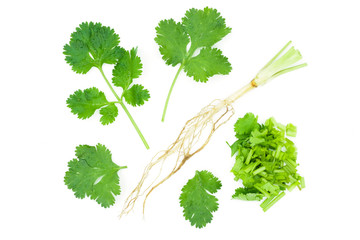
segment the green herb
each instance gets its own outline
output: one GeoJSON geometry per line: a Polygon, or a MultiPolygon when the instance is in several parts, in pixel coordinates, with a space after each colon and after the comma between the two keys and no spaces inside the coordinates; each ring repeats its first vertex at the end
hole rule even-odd
{"type": "Polygon", "coordinates": [[[117,172],[121,169],[126,168],[126,166],[122,167],[115,164],[112,160],[111,153],[104,145],[98,144],[97,146],[79,145],[76,149],[76,158],[68,162],[69,170],[66,172],[64,180],[69,189],[73,190],[76,197],[82,199],[87,196],[94,200],[102,206],[106,208],[114,204],[115,200],[115,196],[120,194],[119,177],[117,172]]]}
{"type": "Polygon", "coordinates": [[[227,74],[232,70],[231,65],[226,57],[222,55],[221,50],[211,47],[232,31],[231,28],[227,27],[225,23],[225,19],[221,17],[219,12],[215,9],[206,7],[204,10],[192,9],[188,10],[181,22],[176,22],[172,19],[166,20],[162,20],[156,28],[157,35],[155,40],[160,47],[159,49],[167,65],[175,66],[181,64],[176,74],[169,91],[165,104],[162,117],[162,121],[164,121],[167,108],[171,93],[178,77],[181,71],[184,70],[188,76],[193,78],[196,82],[207,82],[209,77],[219,74],[227,74]]]}
{"type": "Polygon", "coordinates": [[[103,26],[101,23],[86,22],[81,24],[71,35],[70,43],[64,46],[65,61],[72,66],[72,70],[80,74],[85,74],[94,67],[98,69],[117,101],[109,102],[106,98],[104,93],[95,87],[83,90],[78,90],[67,99],[67,105],[71,110],[75,114],[81,119],[85,119],[90,117],[99,109],[102,116],[99,121],[104,125],[112,123],[118,115],[118,109],[116,103],[120,105],[127,115],[147,149],[149,149],[148,144],[134,120],[125,105],[124,100],[129,104],[135,107],[143,105],[150,97],[149,92],[141,85],[133,84],[133,80],[139,77],[142,72],[142,64],[140,59],[137,55],[137,47],[127,51],[119,46],[120,40],[119,36],[111,28],[103,26]],[[112,81],[114,86],[121,87],[123,91],[121,95],[119,96],[105,75],[102,67],[104,63],[109,64],[115,64],[112,81]]]}
{"type": "Polygon", "coordinates": [[[212,212],[215,212],[218,208],[218,200],[213,194],[217,192],[222,186],[220,180],[211,173],[207,171],[196,171],[195,176],[187,182],[185,186],[182,188],[182,192],[180,196],[180,204],[183,209],[185,219],[190,221],[191,225],[200,228],[206,226],[206,224],[211,222],[213,217],[212,212]]]}
{"type": "Polygon", "coordinates": [[[235,181],[242,180],[243,187],[236,189],[232,198],[237,199],[250,201],[254,200],[259,201],[266,198],[260,205],[265,212],[285,195],[285,190],[292,190],[297,186],[300,190],[305,187],[303,178],[297,172],[297,150],[293,142],[285,136],[296,137],[296,127],[291,124],[285,126],[276,122],[274,118],[269,118],[263,125],[257,122],[258,118],[251,113],[247,113],[243,118],[239,118],[235,124],[234,129],[238,140],[231,145],[231,155],[236,157],[235,163],[231,171],[235,176],[235,181]]]}

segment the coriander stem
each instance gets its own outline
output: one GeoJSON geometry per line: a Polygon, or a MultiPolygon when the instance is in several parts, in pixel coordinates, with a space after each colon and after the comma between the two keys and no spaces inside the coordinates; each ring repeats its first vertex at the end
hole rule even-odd
{"type": "Polygon", "coordinates": [[[123,102],[121,101],[119,101],[120,104],[130,120],[138,134],[146,148],[147,149],[149,149],[149,146],[141,132],[131,115],[130,113],[123,102]]]}
{"type": "Polygon", "coordinates": [[[118,166],[118,165],[112,169],[117,172],[118,171],[122,169],[126,169],[128,167],[126,166],[118,166]]]}
{"type": "Polygon", "coordinates": [[[106,77],[102,68],[103,67],[98,67],[98,68],[107,84],[110,89],[118,101],[117,101],[121,106],[130,120],[131,122],[138,134],[146,148],[147,149],[149,149],[149,146],[143,135],[140,130],[130,113],[126,107],[122,100],[115,91],[114,89],[106,77]]]}
{"type": "Polygon", "coordinates": [[[112,92],[113,94],[120,103],[121,99],[117,94],[112,86],[106,77],[103,71],[102,67],[98,67],[99,71],[101,72],[102,76],[106,82],[108,86],[112,92]]]}
{"type": "Polygon", "coordinates": [[[263,201],[260,205],[261,208],[263,208],[267,206],[275,197],[276,196],[271,196],[269,197],[263,201]]]}
{"type": "Polygon", "coordinates": [[[275,197],[272,201],[265,206],[263,206],[263,211],[265,212],[270,208],[284,196],[285,196],[285,192],[281,192],[280,194],[275,197]]]}
{"type": "Polygon", "coordinates": [[[242,87],[242,88],[235,92],[227,98],[224,100],[227,102],[230,104],[231,104],[241,97],[249,91],[257,87],[252,80],[251,82],[250,82],[246,85],[242,87]]]}
{"type": "Polygon", "coordinates": [[[170,97],[171,94],[176,81],[180,73],[184,66],[184,64],[181,64],[175,76],[168,93],[164,108],[163,110],[162,119],[161,121],[164,122],[167,109],[170,97]]]}

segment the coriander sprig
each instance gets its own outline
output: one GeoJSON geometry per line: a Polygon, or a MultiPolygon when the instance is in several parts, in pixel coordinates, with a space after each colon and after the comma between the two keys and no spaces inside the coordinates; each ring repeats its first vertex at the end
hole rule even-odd
{"type": "Polygon", "coordinates": [[[211,47],[232,31],[231,28],[227,27],[224,19],[216,9],[206,7],[202,11],[194,8],[187,11],[181,22],[176,22],[172,19],[166,20],[162,20],[156,28],[156,34],[155,42],[159,45],[159,49],[163,59],[167,65],[175,66],[180,64],[169,90],[166,100],[162,116],[162,121],[164,121],[170,97],[178,77],[182,70],[186,71],[187,76],[192,77],[195,81],[205,83],[211,77],[217,74],[227,75],[232,69],[227,57],[223,56],[221,50],[211,47]]]}
{"type": "Polygon", "coordinates": [[[70,43],[64,46],[65,61],[72,66],[73,71],[80,74],[85,74],[94,67],[98,69],[117,101],[113,101],[109,102],[106,98],[104,93],[95,87],[83,90],[78,90],[67,99],[67,105],[71,109],[72,113],[77,114],[80,119],[85,119],[91,117],[97,109],[101,115],[100,122],[104,125],[112,123],[118,115],[118,107],[114,104],[119,104],[127,115],[142,141],[148,150],[149,146],[138,126],[125,105],[124,101],[133,106],[141,106],[150,98],[149,91],[139,84],[133,84],[133,80],[139,77],[142,72],[142,64],[140,59],[137,55],[137,47],[128,51],[118,46],[120,39],[113,29],[104,26],[100,23],[84,22],[71,35],[70,43]],[[115,64],[113,71],[112,85],[106,76],[103,70],[103,63],[110,64],[115,64]],[[119,96],[115,90],[113,85],[123,89],[122,94],[119,96]]]}

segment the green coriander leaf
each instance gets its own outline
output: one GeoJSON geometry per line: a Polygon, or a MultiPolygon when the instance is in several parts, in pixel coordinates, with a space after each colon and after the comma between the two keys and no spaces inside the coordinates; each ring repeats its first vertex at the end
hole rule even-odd
{"type": "Polygon", "coordinates": [[[192,44],[192,47],[210,47],[219,41],[229,33],[231,32],[231,28],[227,27],[226,28],[225,19],[221,17],[219,12],[215,9],[210,8],[206,7],[204,10],[192,9],[188,10],[185,14],[185,16],[182,20],[185,30],[190,36],[192,44]]]}
{"type": "Polygon", "coordinates": [[[263,199],[264,195],[256,189],[242,188],[240,187],[235,190],[235,194],[231,197],[234,199],[236,199],[248,201],[259,201],[263,199]]]}
{"type": "Polygon", "coordinates": [[[252,145],[257,145],[265,142],[266,141],[265,138],[255,137],[250,137],[250,139],[249,139],[252,145]]]}
{"type": "Polygon", "coordinates": [[[138,78],[140,77],[142,73],[142,69],[143,65],[142,66],[141,60],[139,56],[137,56],[137,46],[136,48],[132,48],[130,51],[131,73],[131,78],[134,79],[138,78]]]}
{"type": "Polygon", "coordinates": [[[257,121],[258,117],[255,117],[254,114],[250,113],[247,113],[243,118],[239,118],[235,124],[234,126],[234,130],[237,136],[243,135],[246,134],[246,135],[252,133],[250,132],[258,126],[258,125],[257,121]]]}
{"type": "Polygon", "coordinates": [[[186,57],[187,53],[187,46],[190,40],[181,23],[177,23],[172,19],[167,20],[163,20],[159,22],[159,24],[156,28],[156,34],[157,34],[155,39],[156,43],[160,46],[159,50],[163,57],[162,57],[166,64],[174,66],[178,64],[183,62],[186,57]]]}
{"type": "Polygon", "coordinates": [[[85,74],[93,67],[100,68],[104,63],[111,64],[115,64],[122,53],[121,49],[118,46],[120,39],[113,29],[101,25],[101,23],[85,22],[80,24],[76,31],[71,34],[70,42],[64,46],[64,52],[66,62],[71,65],[73,70],[77,73],[85,74]]]}
{"type": "Polygon", "coordinates": [[[249,140],[252,145],[254,145],[260,144],[266,142],[266,138],[268,131],[267,129],[266,129],[262,131],[261,131],[257,129],[253,129],[253,131],[251,133],[251,138],[250,136],[249,140]]]}
{"type": "Polygon", "coordinates": [[[155,39],[159,46],[159,50],[166,64],[174,66],[180,64],[179,68],[174,78],[168,93],[165,103],[162,116],[162,121],[164,121],[171,94],[176,81],[182,71],[183,70],[197,82],[207,82],[209,77],[219,74],[228,74],[231,70],[231,66],[227,59],[220,50],[211,48],[215,43],[219,41],[231,31],[231,28],[226,27],[225,20],[216,9],[206,7],[203,10],[193,9],[188,10],[183,18],[181,23],[178,23],[172,19],[166,20],[162,20],[156,28],[157,35],[155,39]]]}
{"type": "Polygon", "coordinates": [[[113,70],[113,84],[116,86],[121,87],[124,89],[122,90],[127,90],[132,83],[134,79],[138,78],[142,73],[142,66],[141,60],[139,56],[137,56],[137,48],[134,48],[129,51],[125,51],[123,48],[124,53],[115,66],[113,70]]]}
{"type": "Polygon", "coordinates": [[[143,87],[144,86],[138,84],[134,84],[131,88],[125,91],[123,95],[127,103],[135,107],[136,106],[140,106],[144,104],[150,97],[149,91],[143,87]]]}
{"type": "Polygon", "coordinates": [[[211,173],[207,171],[196,171],[194,178],[190,179],[182,189],[182,192],[180,196],[180,204],[183,209],[184,216],[187,221],[188,219],[193,227],[194,224],[197,228],[201,228],[212,221],[212,213],[218,209],[218,200],[215,196],[211,195],[215,193],[222,187],[220,180],[211,173]]]}
{"type": "Polygon", "coordinates": [[[104,125],[107,125],[115,121],[115,119],[118,115],[118,109],[115,104],[112,103],[107,106],[100,109],[100,114],[103,116],[100,118],[100,122],[104,125]]]}
{"type": "MultiPolygon", "coordinates": [[[[242,181],[243,186],[247,188],[253,188],[256,183],[262,179],[257,175],[253,175],[252,172],[248,173],[243,169],[242,169],[237,173],[235,173],[233,172],[235,176],[236,179],[237,177],[237,180],[241,179],[242,181]]],[[[244,167],[246,167],[245,165],[244,167]]]]}
{"type": "Polygon", "coordinates": [[[66,102],[68,107],[70,108],[73,114],[77,114],[79,119],[84,119],[88,118],[92,116],[96,110],[108,104],[108,102],[103,92],[99,91],[97,88],[93,87],[94,88],[85,89],[84,91],[80,90],[78,90],[68,98],[66,102]]]}
{"type": "MultiPolygon", "coordinates": [[[[93,115],[98,108],[101,115],[100,122],[104,125],[114,122],[118,114],[118,109],[114,103],[119,103],[131,122],[146,148],[149,149],[149,146],[140,130],[123,101],[124,94],[130,87],[134,79],[139,77],[142,72],[142,64],[140,59],[137,55],[137,47],[127,51],[119,46],[120,39],[113,29],[104,26],[100,23],[84,22],[77,27],[75,32],[71,34],[70,42],[64,46],[64,52],[66,62],[71,65],[73,70],[77,73],[85,74],[93,67],[97,67],[103,78],[117,101],[108,102],[104,94],[95,88],[82,91],[80,90],[71,95],[67,101],[68,107],[70,107],[73,113],[78,115],[80,119],[88,118],[93,115]],[[114,85],[122,87],[123,91],[120,97],[108,79],[102,67],[104,63],[111,64],[116,64],[113,71],[114,76],[113,81],[114,85]]],[[[128,98],[133,98],[132,103],[136,105],[143,104],[149,97],[148,92],[144,93],[132,90],[127,93],[128,98]]]]}
{"type": "Polygon", "coordinates": [[[121,167],[112,162],[111,152],[103,145],[99,144],[97,146],[79,145],[76,149],[76,158],[72,160],[68,164],[69,170],[66,172],[64,180],[69,189],[73,190],[76,197],[81,199],[87,196],[94,200],[103,207],[108,207],[114,204],[115,200],[115,196],[120,194],[119,177],[117,173],[119,170],[127,167],[121,167]]]}
{"type": "Polygon", "coordinates": [[[184,68],[185,71],[189,77],[193,77],[195,81],[202,82],[207,82],[209,77],[211,77],[217,74],[221,74],[224,75],[229,74],[232,68],[230,63],[228,61],[227,57],[223,56],[221,51],[218,49],[208,47],[202,49],[198,55],[188,60],[184,68]]]}

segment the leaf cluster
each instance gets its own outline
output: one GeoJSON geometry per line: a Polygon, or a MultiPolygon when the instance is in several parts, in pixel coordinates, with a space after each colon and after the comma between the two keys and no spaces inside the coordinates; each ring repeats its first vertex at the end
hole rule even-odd
{"type": "Polygon", "coordinates": [[[118,110],[116,103],[120,104],[124,108],[123,103],[123,99],[129,104],[133,106],[141,106],[150,98],[149,91],[139,84],[133,84],[133,80],[139,78],[142,73],[142,65],[140,57],[137,54],[137,47],[128,51],[118,45],[120,42],[120,38],[111,28],[104,26],[100,23],[84,22],[71,35],[70,42],[64,46],[64,52],[66,61],[76,73],[85,74],[92,68],[95,67],[99,69],[108,84],[110,84],[103,73],[102,67],[104,63],[109,64],[115,64],[113,71],[112,83],[123,90],[120,97],[113,91],[117,101],[109,102],[102,91],[95,87],[82,90],[78,90],[67,99],[67,105],[71,110],[71,112],[77,115],[81,119],[85,119],[91,117],[97,109],[101,115],[100,122],[104,125],[112,123],[118,115],[118,110]]]}
{"type": "Polygon", "coordinates": [[[104,63],[111,64],[115,64],[124,52],[118,45],[120,42],[120,37],[109,27],[102,26],[102,23],[83,22],[76,29],[76,31],[71,34],[70,42],[64,46],[64,54],[66,55],[65,59],[68,64],[72,66],[72,68],[76,73],[85,74],[93,67],[101,68],[104,63]]]}
{"type": "Polygon", "coordinates": [[[64,182],[74,193],[76,197],[82,199],[87,196],[94,200],[103,207],[107,208],[114,204],[115,200],[115,196],[120,194],[120,189],[118,171],[127,167],[120,167],[112,161],[111,153],[104,145],[98,144],[96,147],[87,145],[79,145],[76,149],[76,158],[68,162],[69,169],[65,174],[64,182]]]}
{"type": "Polygon", "coordinates": [[[180,196],[180,206],[183,207],[183,211],[185,219],[190,221],[191,225],[195,225],[198,229],[206,226],[206,224],[211,222],[213,217],[212,213],[218,209],[218,200],[213,194],[217,192],[221,187],[222,185],[218,178],[217,178],[211,173],[207,171],[196,171],[195,176],[187,182],[182,189],[182,192],[180,196]]]}
{"type": "Polygon", "coordinates": [[[209,77],[219,74],[228,74],[232,69],[227,57],[223,56],[221,50],[211,47],[232,31],[231,28],[227,27],[224,19],[216,9],[206,7],[202,10],[192,8],[186,12],[180,23],[172,19],[162,20],[156,28],[156,36],[155,40],[159,46],[160,51],[166,64],[173,66],[180,64],[188,76],[199,82],[207,82],[209,77]]]}

